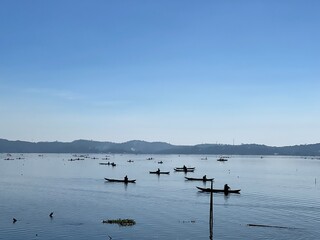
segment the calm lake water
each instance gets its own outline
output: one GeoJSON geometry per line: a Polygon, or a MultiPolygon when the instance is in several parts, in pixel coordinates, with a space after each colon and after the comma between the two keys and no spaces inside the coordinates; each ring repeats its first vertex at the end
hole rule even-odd
{"type": "MultiPolygon", "coordinates": [[[[241,189],[241,194],[214,194],[214,220],[213,239],[269,239],[291,240],[296,239],[320,239],[320,159],[296,157],[267,156],[262,158],[258,156],[232,156],[224,163],[216,161],[219,156],[211,155],[110,155],[110,161],[116,163],[117,167],[98,165],[106,155],[93,154],[81,161],[67,161],[74,157],[70,154],[45,154],[41,157],[36,154],[12,154],[13,160],[4,160],[8,154],[0,154],[0,239],[81,239],[85,240],[118,239],[209,239],[209,206],[210,194],[199,192],[195,186],[206,186],[201,182],[185,181],[184,176],[201,177],[205,174],[215,178],[214,188],[222,188],[225,183],[235,189],[241,189]],[[119,218],[130,218],[136,220],[136,225],[128,227],[101,223],[103,219],[117,219],[119,218]],[[104,177],[122,179],[126,174],[131,179],[137,179],[136,184],[110,183],[104,181],[104,177]],[[186,174],[173,172],[173,168],[185,165],[196,168],[195,172],[186,174]],[[158,168],[162,171],[170,171],[170,175],[153,175],[148,173],[158,168]],[[268,225],[278,227],[254,227],[247,224],[268,225]],[[11,222],[13,217],[17,219],[16,223],[11,222]],[[53,218],[48,217],[53,210],[53,218]],[[206,156],[208,160],[200,160],[206,156]],[[163,165],[157,162],[163,160],[163,165]],[[135,161],[129,164],[128,160],[135,161]]],[[[210,188],[210,182],[205,185],[210,188]]]]}

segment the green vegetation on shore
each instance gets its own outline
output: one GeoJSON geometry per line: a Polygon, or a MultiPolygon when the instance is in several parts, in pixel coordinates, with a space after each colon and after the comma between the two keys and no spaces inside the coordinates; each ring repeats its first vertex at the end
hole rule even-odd
{"type": "Polygon", "coordinates": [[[255,144],[230,145],[226,144],[200,144],[191,146],[173,145],[163,142],[150,142],[134,140],[122,143],[103,142],[84,140],[78,140],[71,142],[37,142],[11,141],[3,139],[0,139],[0,153],[103,153],[136,154],[205,154],[228,155],[280,155],[303,156],[320,156],[320,143],[315,144],[311,144],[290,146],[278,147],[255,144]]]}

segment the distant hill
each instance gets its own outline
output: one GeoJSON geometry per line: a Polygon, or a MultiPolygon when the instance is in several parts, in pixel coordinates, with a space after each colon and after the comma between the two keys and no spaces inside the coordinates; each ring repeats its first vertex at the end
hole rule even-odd
{"type": "Polygon", "coordinates": [[[135,140],[122,143],[104,142],[93,141],[85,140],[78,140],[71,142],[37,142],[15,141],[11,141],[4,139],[0,139],[0,152],[5,153],[157,153],[171,149],[174,146],[167,143],[157,142],[151,142],[141,141],[135,140]]]}
{"type": "Polygon", "coordinates": [[[252,144],[233,145],[215,144],[203,144],[191,146],[183,146],[173,145],[163,142],[150,142],[135,140],[122,143],[103,142],[84,140],[78,140],[71,142],[37,142],[15,141],[11,141],[4,139],[0,139],[0,152],[3,153],[125,153],[148,154],[206,154],[229,155],[285,155],[308,156],[320,156],[320,144],[297,145],[293,146],[277,147],[273,147],[264,145],[252,144]]]}

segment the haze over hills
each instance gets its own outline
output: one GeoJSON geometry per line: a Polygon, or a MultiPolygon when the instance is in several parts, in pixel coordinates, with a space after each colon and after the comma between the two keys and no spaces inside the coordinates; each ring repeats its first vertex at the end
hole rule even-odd
{"type": "Polygon", "coordinates": [[[174,145],[163,142],[150,142],[135,140],[122,143],[104,142],[85,140],[76,140],[72,142],[38,142],[16,141],[11,141],[4,139],[0,139],[0,152],[3,153],[109,153],[154,154],[207,154],[240,155],[285,155],[308,156],[320,156],[320,143],[314,144],[300,145],[280,147],[276,147],[254,144],[231,145],[221,144],[202,144],[190,146],[174,145]]]}

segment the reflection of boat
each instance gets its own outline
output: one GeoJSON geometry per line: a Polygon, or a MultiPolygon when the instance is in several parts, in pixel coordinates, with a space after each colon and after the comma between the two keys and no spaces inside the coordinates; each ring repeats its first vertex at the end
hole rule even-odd
{"type": "MultiPolygon", "coordinates": [[[[212,192],[210,191],[214,192],[218,192],[225,193],[225,191],[223,190],[225,189],[212,189],[211,191],[211,188],[207,188],[197,187],[198,189],[204,192],[212,192]]],[[[228,190],[226,193],[236,193],[239,194],[241,190],[242,189],[236,189],[234,190],[228,190]]]]}
{"type": "Polygon", "coordinates": [[[202,181],[206,182],[207,181],[211,181],[215,179],[213,178],[205,178],[207,179],[199,178],[194,178],[186,177],[185,176],[186,180],[195,181],[202,181]]]}
{"type": "Polygon", "coordinates": [[[182,169],[178,168],[173,169],[177,172],[194,172],[194,168],[189,168],[185,169],[181,168],[182,169]]]}
{"type": "Polygon", "coordinates": [[[135,179],[133,180],[129,180],[125,181],[124,179],[115,179],[103,178],[107,181],[112,182],[116,182],[131,183],[135,183],[136,180],[135,179]]]}
{"type": "Polygon", "coordinates": [[[157,171],[149,171],[150,174],[168,174],[171,172],[163,172],[159,171],[161,172],[157,171]]]}

